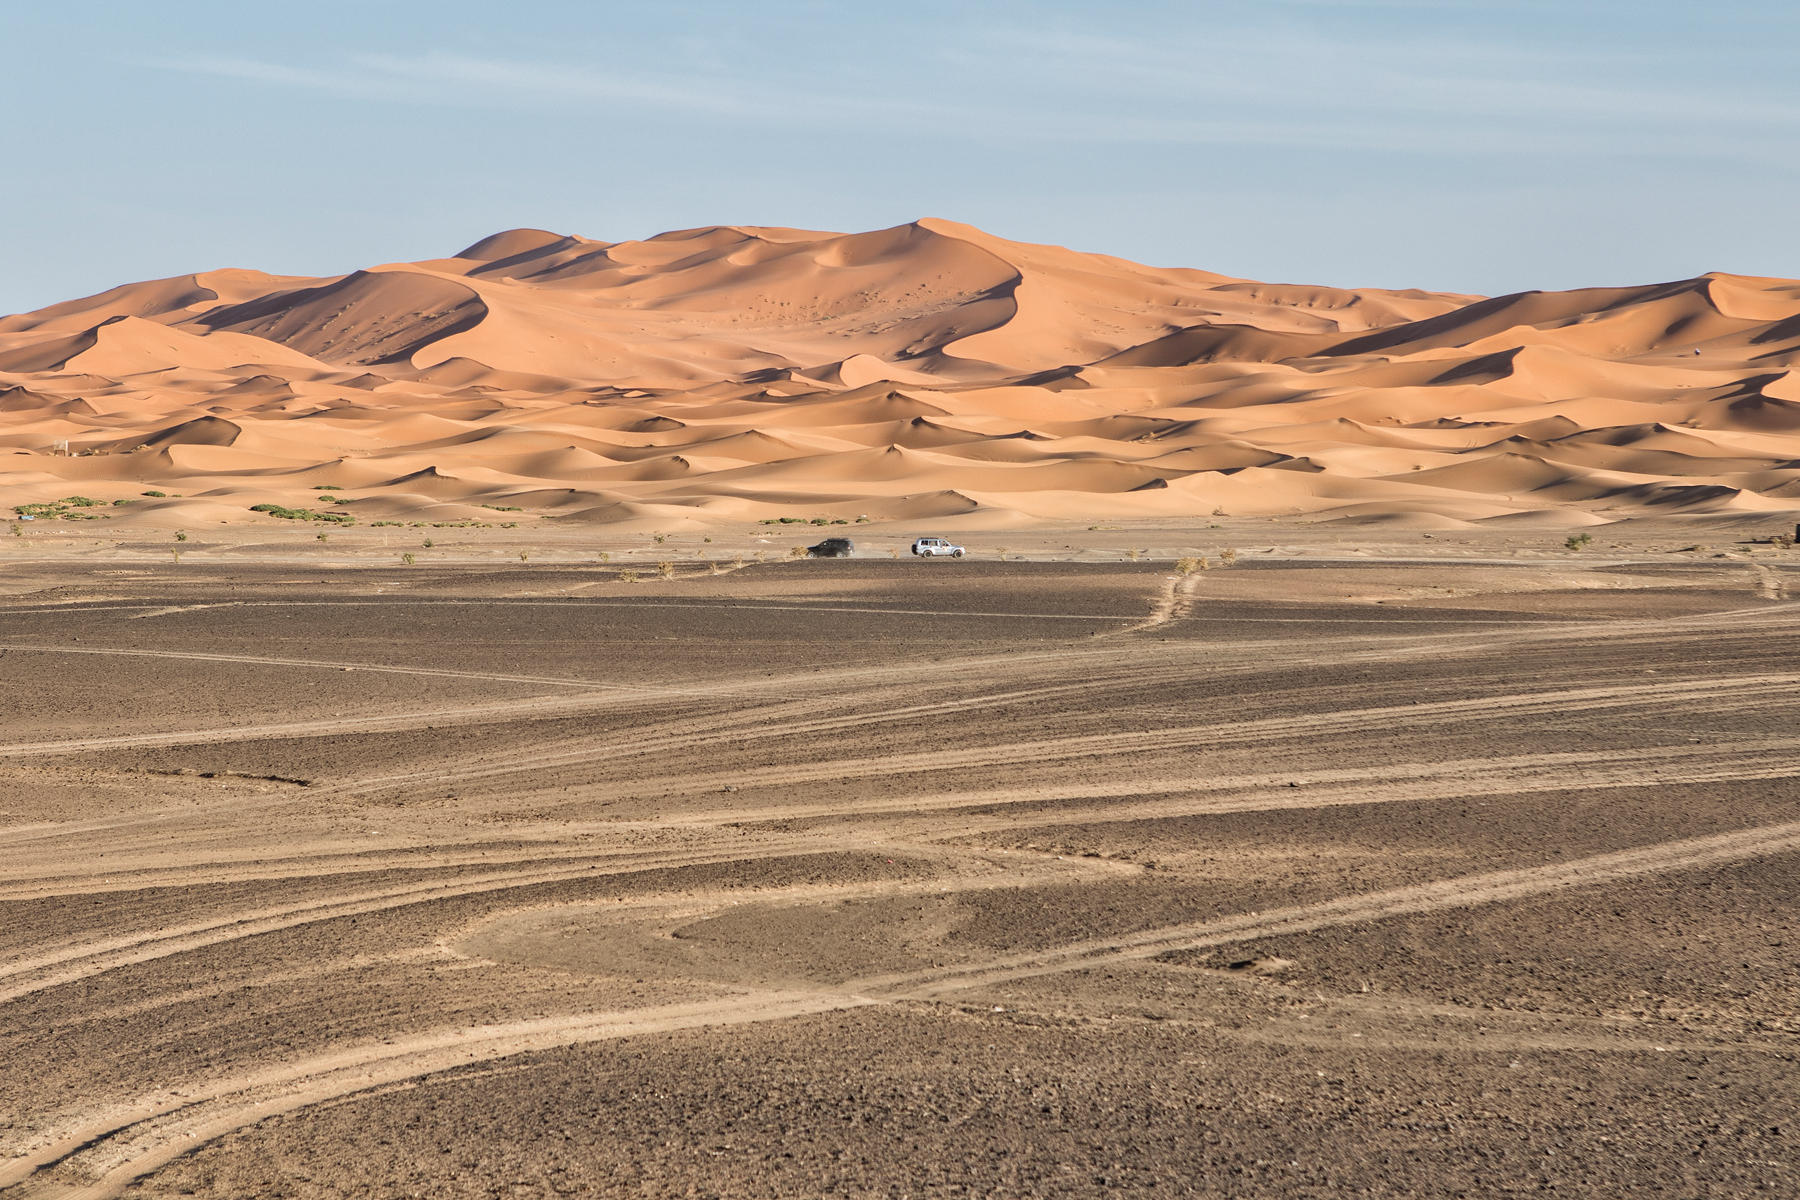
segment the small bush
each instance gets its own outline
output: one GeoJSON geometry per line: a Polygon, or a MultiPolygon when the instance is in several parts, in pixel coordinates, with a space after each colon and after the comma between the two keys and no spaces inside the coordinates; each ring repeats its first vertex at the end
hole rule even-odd
{"type": "Polygon", "coordinates": [[[354,523],[354,518],[347,514],[329,513],[322,513],[306,508],[292,509],[275,503],[262,503],[250,507],[250,511],[267,514],[281,519],[349,525],[354,523]]]}
{"type": "Polygon", "coordinates": [[[1237,552],[1232,548],[1227,548],[1220,553],[1220,561],[1225,565],[1229,566],[1235,563],[1237,559],[1237,552]]]}
{"type": "Polygon", "coordinates": [[[620,572],[618,577],[621,582],[628,583],[633,583],[637,582],[639,578],[639,574],[636,570],[630,569],[625,569],[620,572]]]}
{"type": "Polygon", "coordinates": [[[1139,560],[1141,553],[1137,548],[1128,548],[1125,553],[1128,559],[1132,561],[1139,560]]]}
{"type": "Polygon", "coordinates": [[[1187,556],[1177,560],[1175,566],[1178,575],[1185,576],[1189,575],[1200,568],[1201,559],[1193,556],[1187,556]]]}
{"type": "Polygon", "coordinates": [[[136,503],[136,499],[127,498],[122,499],[116,499],[111,502],[112,506],[117,507],[128,505],[136,503]]]}
{"type": "Polygon", "coordinates": [[[327,543],[329,536],[328,532],[321,531],[316,534],[316,540],[327,543]]]}
{"type": "Polygon", "coordinates": [[[142,496],[152,498],[162,498],[166,497],[167,493],[157,490],[149,490],[141,493],[142,496]]]}
{"type": "Polygon", "coordinates": [[[483,504],[482,507],[497,511],[508,512],[519,512],[524,510],[519,506],[514,506],[490,504],[483,504]]]}
{"type": "Polygon", "coordinates": [[[673,577],[675,572],[675,567],[673,563],[668,561],[660,561],[657,565],[657,572],[663,578],[667,579],[673,577]]]}
{"type": "Polygon", "coordinates": [[[178,542],[184,542],[188,539],[188,535],[183,531],[176,531],[173,538],[178,542]]]}
{"type": "Polygon", "coordinates": [[[408,566],[413,566],[416,561],[415,555],[411,552],[404,552],[399,556],[402,564],[408,566]]]}
{"type": "Polygon", "coordinates": [[[428,549],[433,548],[434,544],[434,540],[428,537],[423,540],[422,547],[428,549]]]}
{"type": "Polygon", "coordinates": [[[661,533],[652,534],[654,543],[660,545],[666,541],[666,535],[661,533]]]}
{"type": "Polygon", "coordinates": [[[808,552],[806,547],[801,545],[795,545],[790,548],[789,555],[790,558],[803,558],[807,556],[808,552]]]}
{"type": "Polygon", "coordinates": [[[1592,537],[1589,533],[1584,532],[1567,537],[1564,544],[1566,549],[1573,551],[1580,551],[1592,542],[1592,537]]]}

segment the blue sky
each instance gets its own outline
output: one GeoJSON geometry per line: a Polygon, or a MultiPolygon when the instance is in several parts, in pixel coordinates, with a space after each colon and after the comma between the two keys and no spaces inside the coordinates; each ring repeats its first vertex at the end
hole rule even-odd
{"type": "Polygon", "coordinates": [[[130,280],[229,266],[324,275],[378,262],[446,255],[488,233],[526,224],[614,240],[705,224],[774,224],[845,230],[879,228],[927,215],[971,222],[1002,236],[1276,281],[1496,292],[1663,280],[1714,269],[1800,277],[1800,71],[1800,5],[1609,0],[1240,0],[1181,3],[858,3],[669,1],[653,4],[368,0],[291,5],[2,0],[7,170],[0,312],[28,309],[130,280]]]}

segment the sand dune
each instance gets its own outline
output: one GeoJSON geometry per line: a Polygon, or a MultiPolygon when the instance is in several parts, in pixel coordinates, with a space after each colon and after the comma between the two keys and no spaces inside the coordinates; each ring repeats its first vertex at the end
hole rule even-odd
{"type": "Polygon", "coordinates": [[[1492,297],[1262,283],[1005,240],[956,222],[929,219],[857,235],[763,227],[708,227],[616,243],[523,228],[492,235],[448,257],[311,280],[228,269],[135,284],[0,320],[0,444],[11,448],[0,503],[42,502],[71,480],[102,500],[132,500],[146,488],[208,497],[109,507],[107,520],[168,524],[204,508],[308,503],[323,485],[348,491],[339,511],[372,518],[498,501],[538,518],[713,522],[782,514],[968,518],[976,522],[1295,513],[1420,525],[1499,519],[1578,525],[1638,513],[1800,509],[1800,282],[1723,274],[1635,286],[1492,297]]]}

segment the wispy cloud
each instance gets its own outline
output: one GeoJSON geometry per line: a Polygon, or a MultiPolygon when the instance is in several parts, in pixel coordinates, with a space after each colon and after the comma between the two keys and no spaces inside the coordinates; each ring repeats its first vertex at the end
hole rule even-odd
{"type": "Polygon", "coordinates": [[[192,57],[154,60],[150,66],[182,73],[322,92],[342,97],[420,103],[445,103],[484,106],[496,104],[598,102],[712,113],[740,113],[756,108],[755,99],[730,84],[685,77],[663,77],[614,69],[609,66],[575,66],[557,62],[496,59],[432,50],[418,55],[355,52],[325,64],[298,65],[244,57],[192,57]]]}
{"type": "MultiPolygon", "coordinates": [[[[1010,142],[1080,146],[1263,147],[1274,149],[1504,155],[1666,154],[1698,161],[1762,157],[1770,137],[1800,134],[1800,93],[1782,79],[1723,88],[1667,69],[1666,57],[1629,46],[1591,46],[1403,28],[1350,32],[1260,11],[1246,18],[1174,25],[1154,33],[1075,23],[967,28],[887,72],[869,73],[854,60],[822,56],[806,74],[768,72],[760,61],[711,45],[677,71],[545,55],[513,58],[448,51],[353,52],[305,63],[243,57],[195,57],[157,61],[156,67],[198,76],[392,103],[487,108],[591,109],[610,117],[699,118],[715,129],[737,123],[781,132],[824,131],[894,144],[1010,142]]],[[[1288,7],[1343,9],[1361,6],[1360,0],[1288,0],[1288,7]]]]}

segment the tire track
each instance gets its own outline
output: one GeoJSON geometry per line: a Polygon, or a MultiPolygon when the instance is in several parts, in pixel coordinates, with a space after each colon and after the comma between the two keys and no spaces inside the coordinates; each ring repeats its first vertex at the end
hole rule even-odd
{"type": "Polygon", "coordinates": [[[758,809],[723,809],[664,818],[659,827],[753,826],[763,822],[957,814],[964,810],[1083,801],[1128,801],[1062,807],[1040,814],[970,815],[923,833],[920,819],[882,826],[891,837],[963,836],[1040,824],[1107,823],[1229,812],[1278,811],[1372,804],[1462,799],[1481,796],[1800,777],[1800,736],[1725,743],[1555,753],[1414,763],[1383,763],[1379,767],[1210,776],[1200,781],[1192,775],[1139,778],[1127,783],[1058,785],[952,792],[931,791],[860,800],[853,807],[831,804],[773,805],[758,809]]]}
{"type": "MultiPolygon", "coordinates": [[[[1800,675],[1767,675],[1651,684],[1541,691],[1420,704],[1380,706],[1303,715],[1174,727],[1126,733],[1073,735],[962,749],[888,755],[669,777],[684,792],[712,791],[725,784],[748,787],[1033,764],[1066,760],[1317,737],[1390,727],[1408,728],[1564,712],[1666,707],[1713,698],[1739,708],[1774,696],[1800,693],[1800,675]]],[[[508,773],[522,768],[497,767],[447,773],[443,778],[458,781],[508,773]]],[[[648,781],[641,774],[633,779],[640,792],[648,781]]],[[[583,756],[572,753],[560,761],[580,761],[583,756]]],[[[541,760],[544,766],[558,765],[559,759],[541,760]]]]}
{"type": "Polygon", "coordinates": [[[1433,912],[1527,899],[1556,891],[1800,851],[1800,821],[1640,847],[1558,863],[1476,874],[1418,885],[1092,940],[951,967],[868,977],[833,989],[754,992],[695,1003],[440,1030],[385,1042],[347,1046],[292,1063],[203,1085],[177,1097],[167,1093],[138,1099],[101,1118],[42,1136],[39,1144],[0,1169],[0,1189],[20,1198],[55,1192],[69,1200],[110,1200],[134,1181],[221,1137],[275,1116],[466,1065],[559,1048],[684,1029],[723,1028],[898,1002],[931,1002],[965,992],[1068,971],[1138,962],[1174,951],[1193,950],[1433,912]],[[51,1171],[85,1177],[85,1184],[51,1183],[51,1171]]]}
{"type": "Polygon", "coordinates": [[[1198,582],[1197,574],[1171,576],[1163,583],[1153,602],[1150,614],[1144,619],[1119,629],[1098,632],[1092,636],[1097,639],[1116,638],[1150,630],[1190,615],[1195,601],[1194,593],[1198,582]]]}
{"type": "MultiPolygon", "coordinates": [[[[762,863],[843,852],[869,854],[880,850],[917,857],[923,847],[905,847],[865,838],[841,842],[794,836],[748,845],[716,846],[677,852],[575,853],[551,856],[567,859],[565,865],[532,869],[543,857],[519,860],[514,869],[445,881],[365,890],[254,910],[225,912],[197,921],[93,941],[74,941],[51,947],[37,946],[34,957],[15,959],[0,969],[0,1004],[138,964],[311,924],[438,901],[498,893],[545,884],[743,861],[762,863]]],[[[1129,868],[1101,860],[1062,860],[1062,872],[1114,874],[1129,868]]],[[[933,857],[989,862],[992,854],[980,848],[930,847],[933,857]]],[[[1013,865],[1013,878],[1032,878],[1022,859],[1013,865]]]]}
{"type": "Polygon", "coordinates": [[[717,848],[671,853],[646,852],[573,856],[565,866],[495,872],[472,878],[371,889],[249,911],[227,913],[196,922],[94,941],[70,942],[6,964],[0,971],[0,1005],[24,996],[141,963],[256,936],[343,917],[379,912],[421,903],[513,890],[542,884],[735,861],[753,857],[763,861],[842,848],[792,837],[749,847],[717,848]]]}
{"type": "Polygon", "coordinates": [[[1758,593],[1765,599],[1773,601],[1786,601],[1789,597],[1785,583],[1777,572],[1765,564],[1752,559],[1748,565],[1757,579],[1758,593]]]}
{"type": "Polygon", "coordinates": [[[1576,887],[1592,887],[1636,877],[1670,873],[1800,851],[1800,820],[1679,840],[1533,867],[1508,869],[1193,924],[1164,927],[1122,937],[1072,943],[1050,951],[1018,954],[977,966],[872,978],[859,983],[851,990],[893,999],[924,999],[1062,971],[1137,961],[1173,951],[1196,949],[1439,911],[1519,900],[1576,887]]]}

